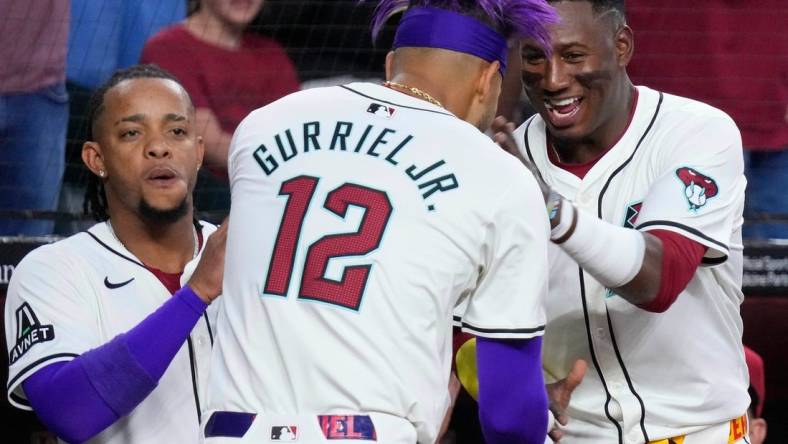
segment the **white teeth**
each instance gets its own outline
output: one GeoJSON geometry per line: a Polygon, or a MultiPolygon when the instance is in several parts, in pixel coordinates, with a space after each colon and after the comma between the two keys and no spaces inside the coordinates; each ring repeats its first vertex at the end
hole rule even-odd
{"type": "Polygon", "coordinates": [[[547,108],[551,109],[554,107],[566,106],[579,101],[579,98],[576,97],[572,98],[568,98],[557,100],[549,99],[545,99],[545,104],[547,108]]]}

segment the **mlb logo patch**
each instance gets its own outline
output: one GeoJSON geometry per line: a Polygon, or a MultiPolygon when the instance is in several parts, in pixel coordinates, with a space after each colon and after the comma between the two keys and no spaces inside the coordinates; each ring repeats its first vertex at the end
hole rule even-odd
{"type": "Polygon", "coordinates": [[[369,415],[319,415],[318,418],[324,437],[328,440],[367,440],[376,441],[376,431],[369,415]]]}
{"type": "Polygon", "coordinates": [[[395,112],[395,108],[381,104],[372,102],[367,109],[367,112],[375,115],[389,119],[392,118],[395,112]]]}
{"type": "Polygon", "coordinates": [[[287,426],[272,426],[271,431],[271,441],[279,441],[286,442],[291,441],[296,441],[298,437],[297,427],[293,425],[287,426]]]}

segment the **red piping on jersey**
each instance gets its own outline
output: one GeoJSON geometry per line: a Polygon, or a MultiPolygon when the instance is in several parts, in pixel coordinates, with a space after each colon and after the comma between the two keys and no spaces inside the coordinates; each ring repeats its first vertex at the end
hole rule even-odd
{"type": "Polygon", "coordinates": [[[637,106],[639,95],[637,88],[633,88],[633,98],[631,108],[629,114],[627,123],[624,129],[605,150],[596,157],[586,162],[579,164],[568,163],[562,162],[556,157],[555,152],[551,147],[553,144],[553,137],[547,132],[546,145],[549,160],[556,166],[569,172],[582,179],[599,160],[623,138],[632,123],[637,106]]]}
{"type": "Polygon", "coordinates": [[[645,310],[657,313],[661,313],[667,310],[675,301],[680,293],[685,289],[697,270],[707,249],[707,247],[680,234],[665,230],[653,230],[648,232],[658,238],[662,243],[663,253],[662,257],[660,283],[658,293],[652,301],[639,306],[645,310]]]}

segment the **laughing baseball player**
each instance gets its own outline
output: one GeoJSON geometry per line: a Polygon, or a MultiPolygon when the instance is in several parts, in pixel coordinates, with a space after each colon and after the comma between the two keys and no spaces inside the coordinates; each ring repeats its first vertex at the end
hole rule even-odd
{"type": "MultiPolygon", "coordinates": [[[[513,134],[521,155],[545,182],[546,203],[551,211],[550,296],[547,301],[544,367],[551,378],[564,379],[578,358],[590,366],[564,413],[570,421],[555,431],[563,444],[642,443],[722,444],[746,442],[747,374],[741,340],[742,216],[745,184],[740,133],[733,121],[723,112],[699,102],[632,85],[625,71],[634,49],[633,31],[626,25],[623,1],[553,1],[562,21],[551,29],[552,54],[547,54],[536,42],[525,40],[522,50],[525,90],[538,113],[513,134]]],[[[505,134],[499,133],[496,140],[504,141],[505,134]]]]}

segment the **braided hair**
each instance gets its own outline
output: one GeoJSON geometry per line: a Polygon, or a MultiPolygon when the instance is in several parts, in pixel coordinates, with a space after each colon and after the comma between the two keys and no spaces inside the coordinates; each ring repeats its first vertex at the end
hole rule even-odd
{"type": "MultiPolygon", "coordinates": [[[[116,71],[110,79],[94,91],[88,103],[88,120],[90,124],[88,130],[88,140],[96,140],[95,134],[97,121],[104,109],[104,99],[107,92],[122,82],[127,80],[144,78],[172,80],[180,84],[175,76],[154,64],[145,64],[143,65],[136,65],[116,71]]],[[[105,221],[109,218],[106,193],[102,179],[96,175],[90,174],[87,185],[83,205],[83,211],[85,215],[91,215],[97,221],[105,221]]]]}

